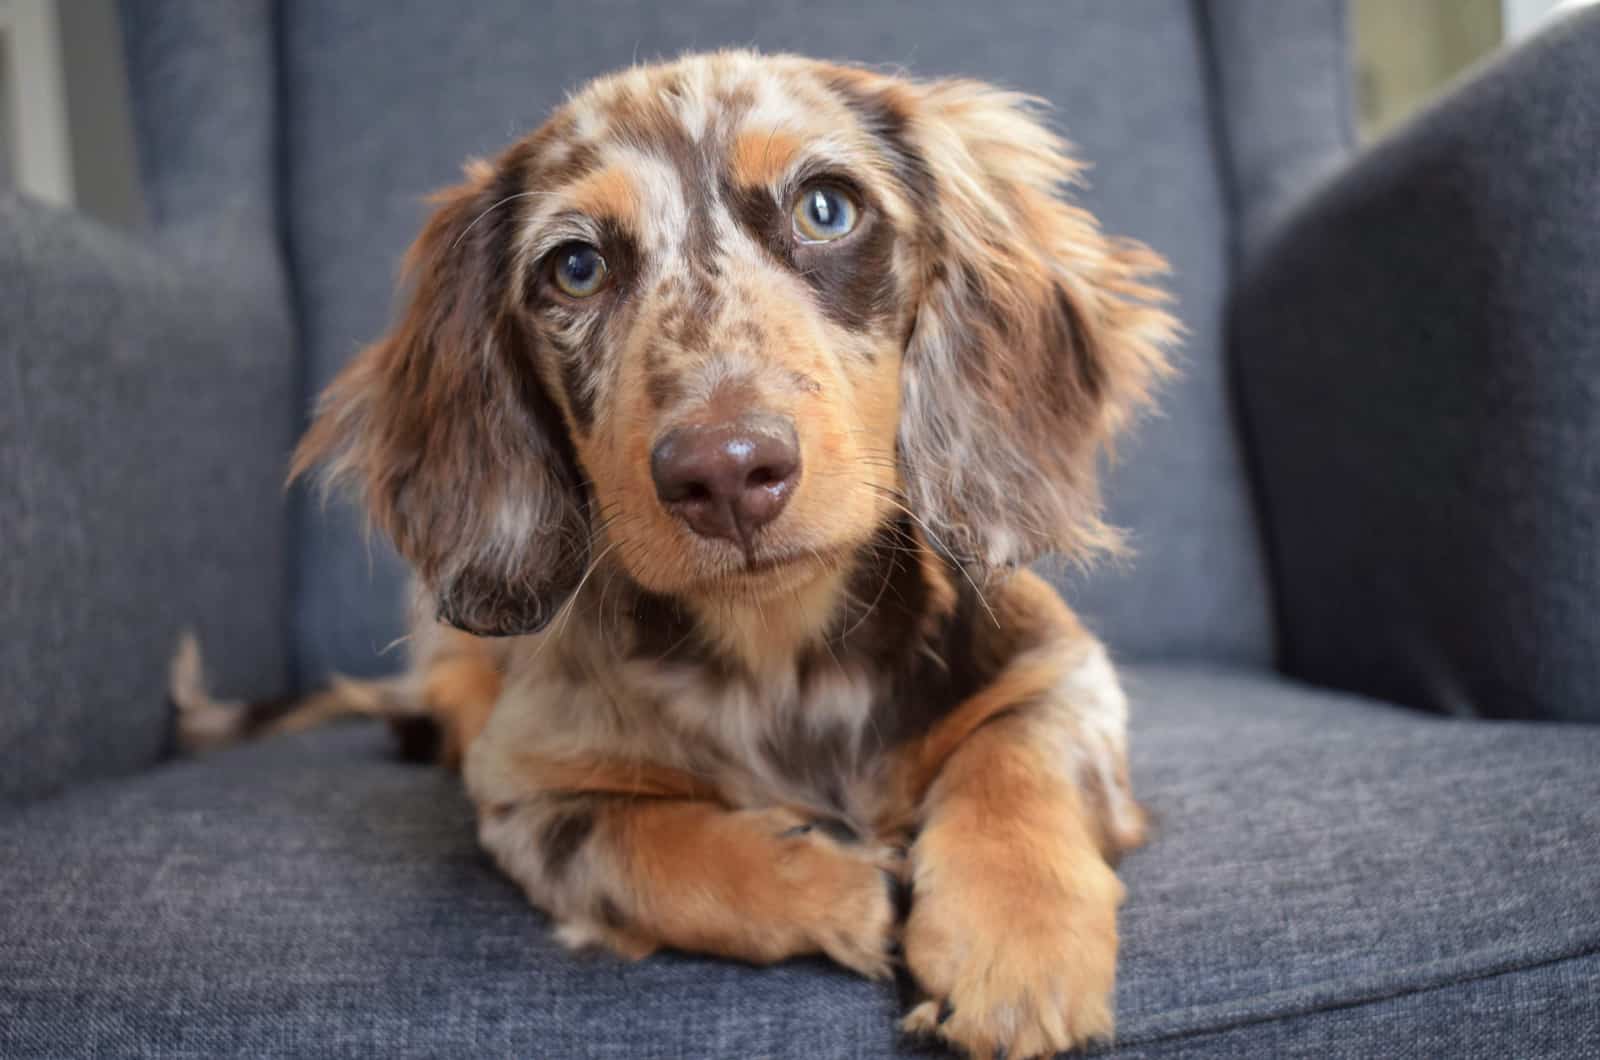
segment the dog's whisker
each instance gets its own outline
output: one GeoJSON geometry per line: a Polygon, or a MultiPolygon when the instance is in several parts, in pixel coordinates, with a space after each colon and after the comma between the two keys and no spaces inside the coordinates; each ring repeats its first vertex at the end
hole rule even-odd
{"type": "MultiPolygon", "coordinates": [[[[893,494],[886,491],[879,491],[909,518],[915,522],[928,537],[931,544],[945,554],[950,554],[926,522],[893,494]]],[[[968,583],[993,624],[999,629],[1000,621],[982,591],[963,564],[956,562],[952,564],[962,575],[968,583]]]]}
{"type": "Polygon", "coordinates": [[[536,191],[522,191],[502,198],[485,209],[480,213],[466,226],[461,231],[450,245],[452,250],[456,248],[465,237],[480,222],[492,212],[514,201],[527,198],[533,198],[545,196],[554,196],[555,193],[536,191]]]}
{"type": "Polygon", "coordinates": [[[596,568],[617,545],[613,544],[590,561],[575,587],[552,619],[551,625],[554,629],[543,636],[536,650],[536,656],[544,651],[548,644],[557,641],[565,630],[577,605],[583,590],[596,568]]]}
{"type": "Polygon", "coordinates": [[[387,655],[399,647],[409,643],[413,640],[414,634],[409,631],[394,638],[382,647],[377,653],[381,656],[387,655]]]}
{"type": "Polygon", "coordinates": [[[839,639],[842,643],[871,617],[875,611],[892,579],[893,569],[885,563],[883,573],[878,590],[872,601],[862,611],[861,615],[852,626],[839,635],[839,639]]]}

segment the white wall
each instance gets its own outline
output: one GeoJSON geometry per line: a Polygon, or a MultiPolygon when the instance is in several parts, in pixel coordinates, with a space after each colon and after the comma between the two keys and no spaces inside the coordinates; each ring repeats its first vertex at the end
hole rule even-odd
{"type": "Polygon", "coordinates": [[[1507,39],[1515,42],[1535,31],[1553,14],[1594,3],[1596,0],[1502,0],[1507,39]]]}
{"type": "Polygon", "coordinates": [[[0,0],[0,49],[4,50],[3,70],[6,82],[0,90],[0,104],[5,107],[4,129],[6,133],[7,171],[17,188],[44,201],[60,205],[71,205],[75,200],[67,125],[65,90],[55,4],[46,0],[0,0]]]}
{"type": "Polygon", "coordinates": [[[75,208],[116,226],[136,224],[140,211],[122,44],[115,0],[0,0],[0,189],[13,188],[42,201],[75,208]]]}

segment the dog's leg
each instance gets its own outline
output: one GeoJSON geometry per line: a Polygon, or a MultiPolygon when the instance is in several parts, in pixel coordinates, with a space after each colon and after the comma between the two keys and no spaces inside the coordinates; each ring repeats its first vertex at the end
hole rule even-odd
{"type": "Polygon", "coordinates": [[[930,996],[905,1019],[907,1030],[936,1033],[980,1058],[1004,1046],[1012,1058],[1050,1054],[1112,1033],[1111,997],[1117,951],[1116,911],[1123,889],[1100,850],[1083,797],[1060,763],[1048,761],[1030,733],[1030,719],[1014,715],[985,726],[955,754],[930,793],[925,825],[912,849],[913,895],[905,942],[906,963],[918,985],[930,996]]]}
{"type": "Polygon", "coordinates": [[[700,786],[689,777],[675,784],[671,770],[590,764],[563,770],[541,769],[539,777],[586,778],[592,790],[543,791],[515,801],[480,801],[480,838],[502,867],[556,921],[558,938],[570,946],[601,944],[630,957],[641,957],[662,946],[766,963],[802,954],[819,953],[874,979],[887,975],[900,859],[888,848],[866,842],[783,809],[733,810],[693,794],[700,786]]]}
{"type": "Polygon", "coordinates": [[[501,663],[493,643],[452,631],[449,636],[450,650],[430,659],[422,673],[421,697],[427,715],[440,729],[439,761],[448,767],[459,768],[467,750],[485,726],[500,694],[503,678],[501,663]]]}
{"type": "MultiPolygon", "coordinates": [[[[907,967],[928,998],[911,1011],[904,1025],[913,1032],[935,1034],[978,1057],[1046,1055],[1109,1036],[1113,1029],[1112,994],[1118,946],[1116,912],[1124,892],[1110,861],[1142,838],[1143,818],[1128,789],[1123,751],[1125,701],[1103,650],[1062,608],[1061,637],[1034,645],[926,737],[918,765],[917,838],[911,849],[912,904],[904,939],[907,967]]],[[[1024,586],[1023,609],[1047,619],[1057,605],[1024,586]]]]}

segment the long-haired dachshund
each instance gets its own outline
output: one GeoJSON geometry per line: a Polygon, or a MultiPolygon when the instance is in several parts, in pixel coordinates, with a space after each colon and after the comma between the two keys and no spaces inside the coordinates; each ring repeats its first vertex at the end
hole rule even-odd
{"type": "Polygon", "coordinates": [[[571,945],[597,944],[634,958],[668,946],[765,963],[816,952],[874,978],[901,960],[922,995],[904,1023],[979,1055],[1033,1056],[1110,1035],[1120,885],[1110,864],[1143,835],[1125,764],[1125,699],[1104,649],[1026,563],[1051,549],[1079,560],[1118,546],[1101,519],[1095,472],[1102,447],[1144,399],[1176,329],[1150,282],[1163,263],[1143,245],[1105,236],[1088,214],[1057,197],[1079,170],[1022,97],[969,81],[916,82],[802,58],[727,52],[631,70],[591,83],[533,133],[444,192],[408,259],[409,296],[392,331],[357,357],[328,390],[293,465],[350,485],[416,572],[420,607],[406,689],[441,725],[476,805],[482,842],[571,945]]]}

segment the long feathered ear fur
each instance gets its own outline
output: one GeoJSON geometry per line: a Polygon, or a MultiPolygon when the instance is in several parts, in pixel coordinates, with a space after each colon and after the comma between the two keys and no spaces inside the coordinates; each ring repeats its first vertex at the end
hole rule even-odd
{"type": "Polygon", "coordinates": [[[514,150],[494,164],[470,165],[465,182],[438,195],[436,210],[407,256],[405,270],[411,289],[394,329],[351,361],[322,396],[314,422],[296,452],[290,477],[325,464],[328,482],[354,486],[371,516],[437,597],[439,618],[476,635],[502,635],[534,632],[546,625],[578,583],[588,558],[589,528],[585,496],[559,412],[538,380],[525,332],[513,304],[511,250],[513,211],[502,208],[519,190],[514,150]]]}
{"type": "Polygon", "coordinates": [[[1052,550],[1079,560],[1121,546],[1118,534],[1103,523],[1096,475],[1098,455],[1166,368],[1163,349],[1177,334],[1176,322],[1158,307],[1165,297],[1147,281],[1165,270],[1163,259],[1139,243],[1104,236],[1091,215],[1059,198],[1079,173],[1061,141],[1038,122],[1029,99],[970,81],[927,83],[898,99],[912,103],[907,121],[936,192],[927,204],[923,295],[903,365],[903,408],[898,442],[908,500],[946,552],[980,575],[990,575],[1052,550]]]}

